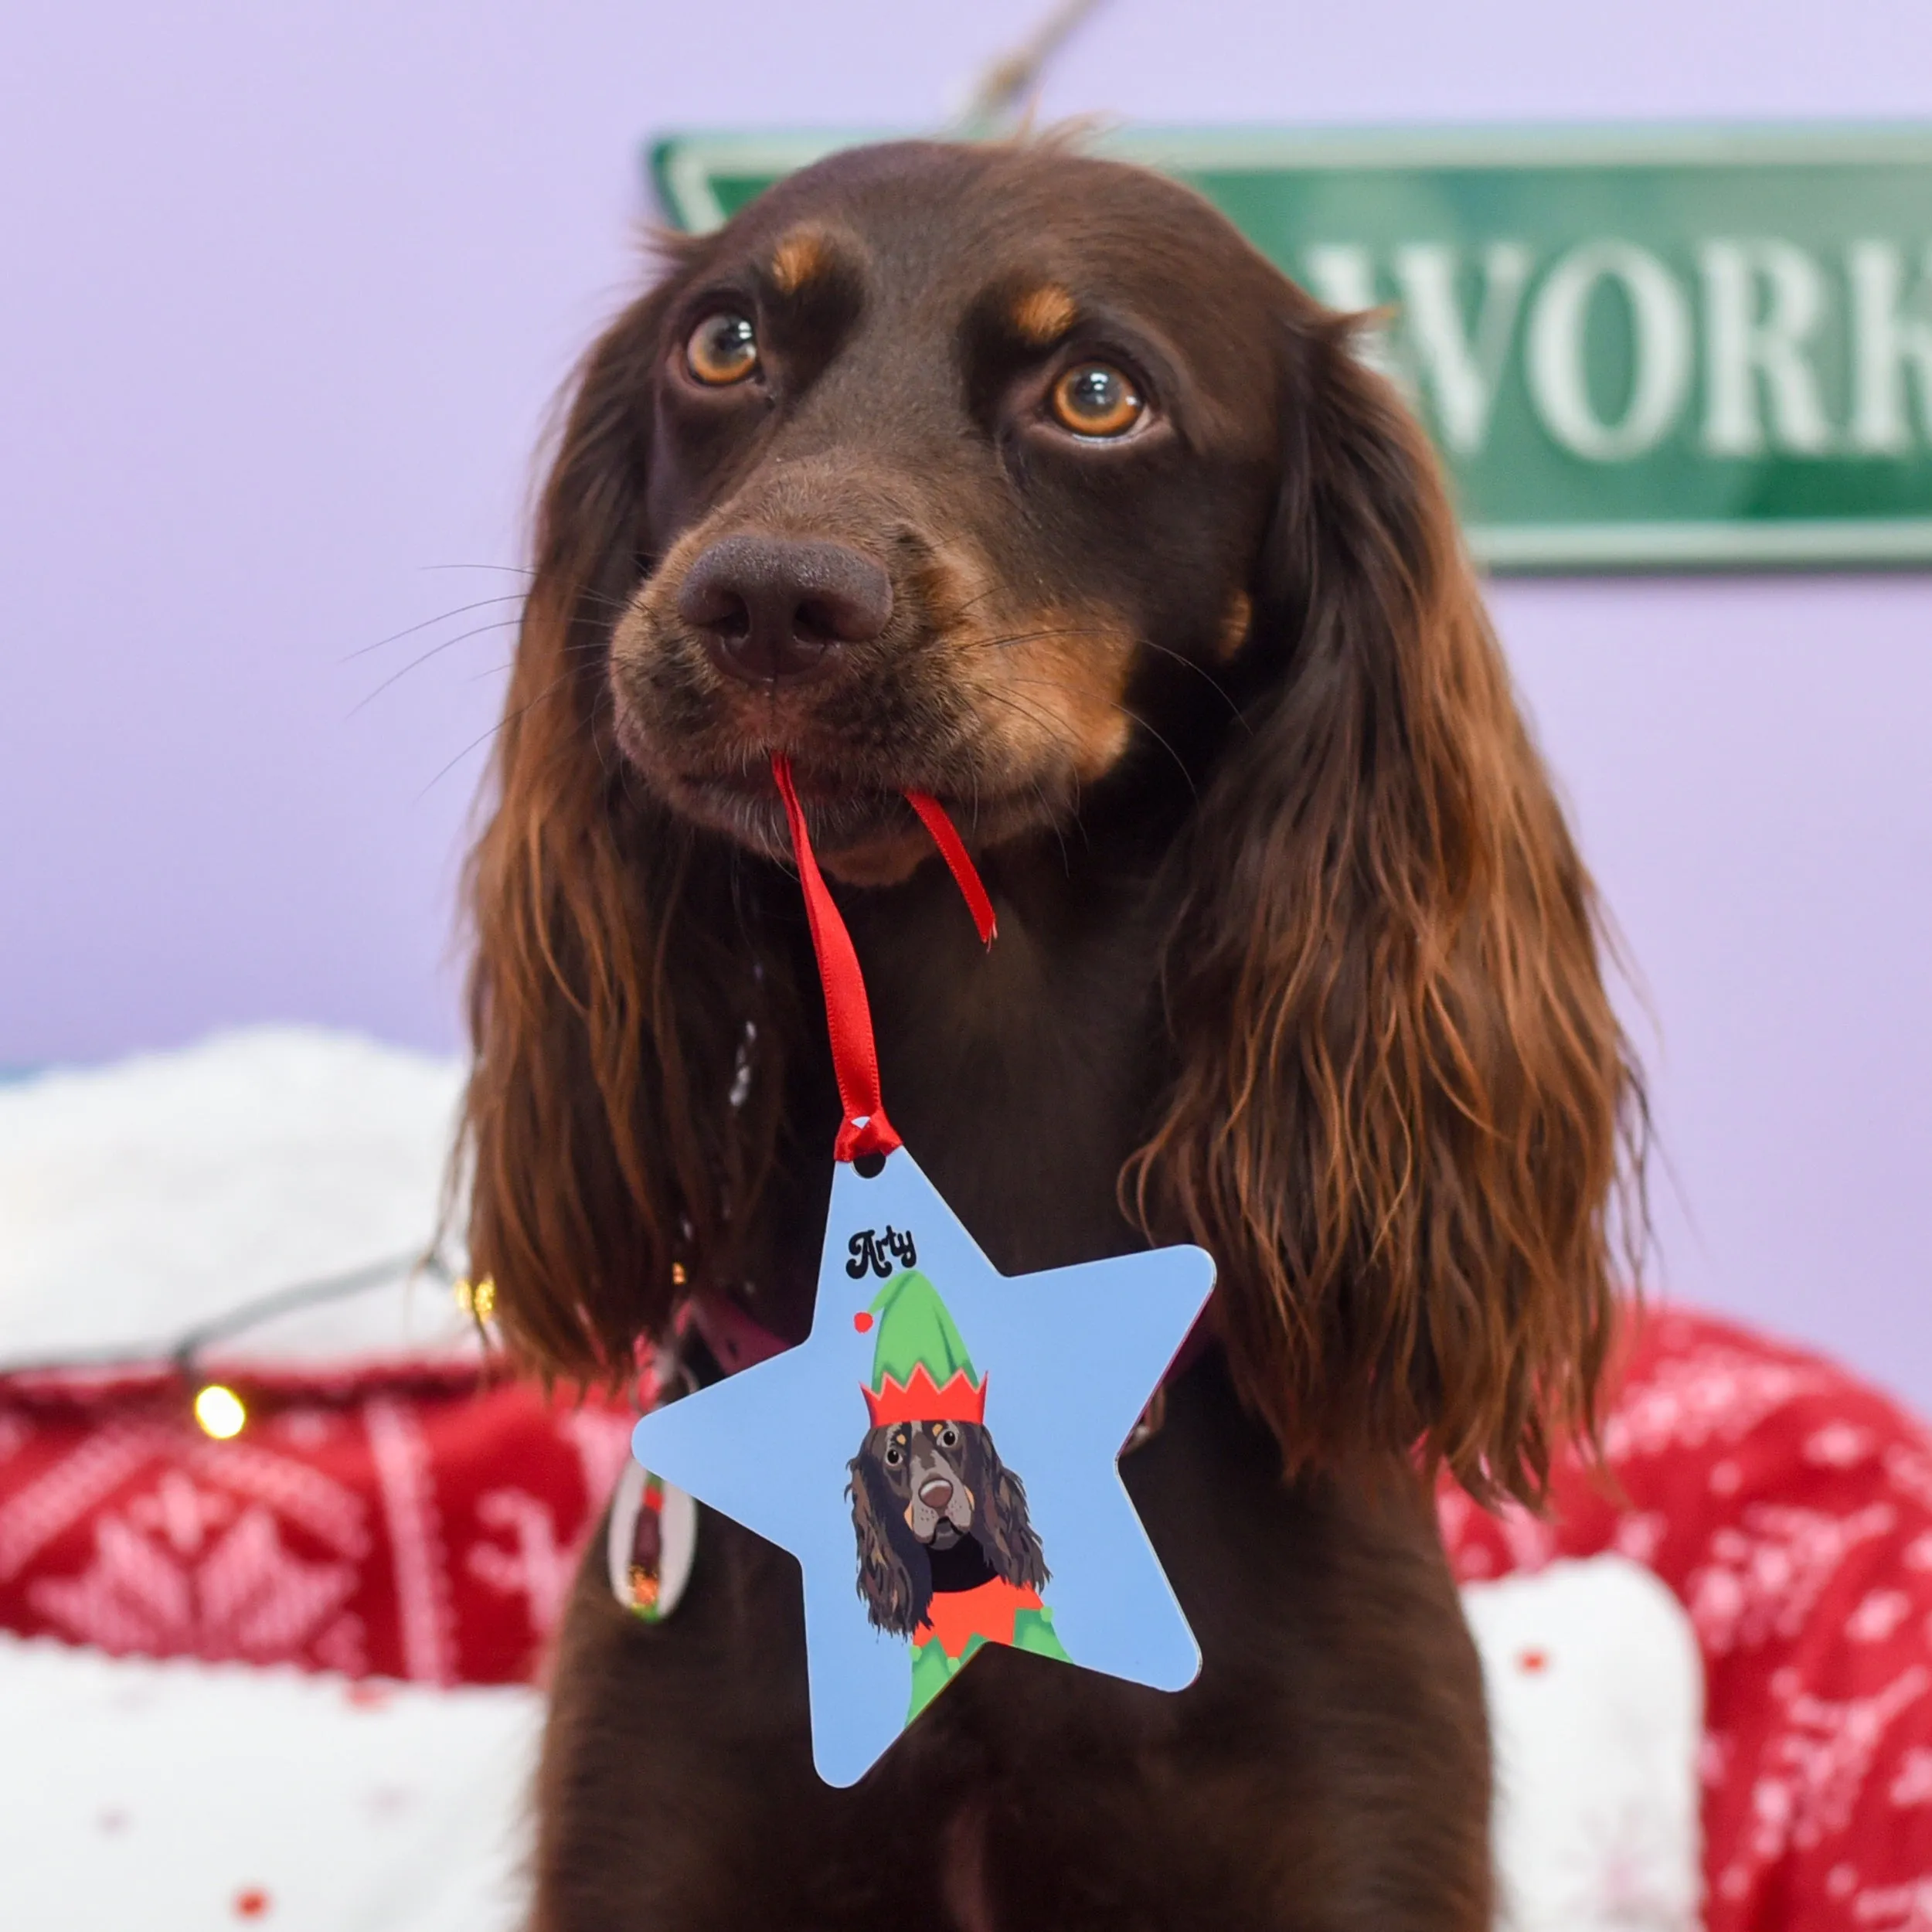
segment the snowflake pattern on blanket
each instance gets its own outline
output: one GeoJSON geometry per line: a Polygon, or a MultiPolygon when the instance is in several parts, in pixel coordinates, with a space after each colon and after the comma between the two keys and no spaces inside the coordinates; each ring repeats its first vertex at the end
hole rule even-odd
{"type": "MultiPolygon", "coordinates": [[[[1644,1323],[1604,1434],[1616,1494],[1571,1463],[1559,1471],[1553,1516],[1488,1515],[1453,1489],[1440,1499],[1445,1541],[1465,1582],[1539,1570],[1555,1559],[1616,1551],[1650,1568],[1684,1604],[1699,1639],[1707,1679],[1702,1815],[1708,1932],[1932,1932],[1932,1436],[1882,1396],[1821,1359],[1711,1318],[1668,1311],[1644,1323]]],[[[526,1386],[371,1386],[291,1401],[235,1443],[212,1444],[194,1428],[177,1390],[157,1413],[155,1392],[74,1389],[58,1400],[0,1383],[0,1626],[151,1654],[194,1655],[444,1681],[498,1681],[524,1675],[560,1613],[566,1583],[624,1458],[627,1410],[543,1400],[526,1386]]]]}
{"type": "Polygon", "coordinates": [[[211,1441],[194,1425],[179,1386],[94,1386],[38,1375],[29,1387],[0,1380],[0,1627],[130,1655],[294,1666],[437,1683],[522,1681],[560,1615],[587,1532],[627,1456],[630,1413],[595,1403],[548,1407],[526,1386],[417,1377],[264,1393],[243,1436],[211,1441]]]}
{"type": "Polygon", "coordinates": [[[1604,1436],[1613,1489],[1570,1461],[1558,1474],[1552,1518],[1487,1515],[1454,1489],[1440,1497],[1442,1525],[1458,1578],[1467,1582],[1614,1549],[1646,1565],[1674,1591],[1690,1614],[1706,1665],[1706,1707],[1702,1770],[1706,1932],[1932,1932],[1932,1436],[1880,1395],[1822,1360],[1708,1317],[1666,1311],[1642,1325],[1604,1436]]]}

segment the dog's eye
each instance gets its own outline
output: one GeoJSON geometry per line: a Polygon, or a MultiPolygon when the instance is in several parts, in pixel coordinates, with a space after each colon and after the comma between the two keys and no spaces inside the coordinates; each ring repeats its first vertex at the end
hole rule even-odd
{"type": "Polygon", "coordinates": [[[686,363],[693,377],[708,386],[723,386],[743,381],[753,373],[760,365],[755,328],[750,318],[733,311],[719,311],[701,321],[688,338],[685,350],[686,363]]]}
{"type": "Polygon", "coordinates": [[[884,1461],[888,1466],[896,1467],[903,1460],[903,1453],[898,1444],[889,1444],[884,1452],[884,1461]]]}
{"type": "Polygon", "coordinates": [[[1101,362],[1087,362],[1069,369],[1056,381],[1049,398],[1053,413],[1062,427],[1080,436],[1099,438],[1118,437],[1133,428],[1144,413],[1145,404],[1130,379],[1119,369],[1101,362]]]}
{"type": "Polygon", "coordinates": [[[937,1430],[937,1439],[941,1446],[948,1448],[957,1446],[959,1438],[957,1428],[951,1425],[947,1425],[937,1430]]]}

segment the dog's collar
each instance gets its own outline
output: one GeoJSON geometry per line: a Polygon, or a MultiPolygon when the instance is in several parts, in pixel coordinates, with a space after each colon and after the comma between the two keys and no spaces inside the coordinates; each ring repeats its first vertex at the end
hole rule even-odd
{"type": "Polygon", "coordinates": [[[719,1372],[709,1379],[718,1379],[781,1353],[788,1345],[733,1301],[719,1295],[699,1294],[685,1303],[680,1319],[681,1338],[695,1334],[719,1372]]]}
{"type": "MultiPolygon", "coordinates": [[[[697,1512],[692,1497],[627,1458],[612,1500],[605,1531],[610,1587],[619,1605],[647,1624],[661,1623],[678,1607],[690,1576],[698,1526],[697,1512]]],[[[735,1303],[719,1296],[699,1294],[689,1298],[678,1311],[669,1343],[659,1349],[639,1392],[647,1409],[713,1383],[781,1352],[787,1345],[735,1303]]]]}

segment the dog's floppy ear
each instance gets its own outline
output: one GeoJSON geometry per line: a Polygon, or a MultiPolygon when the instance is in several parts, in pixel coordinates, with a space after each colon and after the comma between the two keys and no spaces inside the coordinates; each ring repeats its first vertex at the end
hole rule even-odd
{"type": "Polygon", "coordinates": [[[1022,1482],[1002,1461],[991,1434],[983,1427],[968,1430],[968,1438],[975,1443],[968,1469],[962,1472],[975,1498],[979,1519],[985,1526],[986,1555],[998,1573],[1008,1582],[1039,1590],[1050,1580],[1040,1539],[1032,1527],[1022,1482]]]}
{"type": "Polygon", "coordinates": [[[468,996],[474,1060],[464,1111],[471,1267],[495,1281],[495,1310],[512,1346],[543,1369],[587,1378],[624,1376],[638,1339],[664,1328],[680,1264],[694,1280],[735,1278],[731,1243],[768,1165],[777,1111],[774,1081],[755,1078],[774,1032],[750,1032],[781,976],[759,973],[731,900],[732,868],[692,864],[693,835],[640,792],[610,740],[607,642],[613,621],[650,565],[646,502],[652,391],[674,279],[623,314],[585,359],[541,501],[532,580],[492,769],[493,809],[468,864],[466,897],[476,944],[468,996]]]}
{"type": "Polygon", "coordinates": [[[890,1634],[910,1637],[925,1620],[932,1597],[930,1559],[903,1521],[903,1505],[885,1481],[881,1460],[885,1432],[876,1429],[869,1434],[859,1454],[849,1464],[849,1488],[859,1558],[858,1590],[872,1624],[890,1634]]]}
{"type": "Polygon", "coordinates": [[[1247,647],[1267,674],[1198,813],[1167,963],[1166,995],[1182,1067],[1166,1114],[1125,1178],[1146,1223],[1198,1239],[1219,1262],[1222,1317],[1238,1383],[1298,1464],[1368,1447],[1444,1461],[1477,1496],[1540,1497],[1559,1438],[1594,1430],[1596,1391],[1613,1336],[1614,1223],[1634,1243],[1641,1222],[1641,1090],[1602,984],[1594,893],[1519,712],[1427,441],[1393,392],[1352,353],[1351,323],[1306,306],[1287,322],[1281,502],[1254,592],[1258,622],[1247,647]],[[1621,1176],[1638,1175],[1628,1219],[1614,1212],[1621,1176]]]}

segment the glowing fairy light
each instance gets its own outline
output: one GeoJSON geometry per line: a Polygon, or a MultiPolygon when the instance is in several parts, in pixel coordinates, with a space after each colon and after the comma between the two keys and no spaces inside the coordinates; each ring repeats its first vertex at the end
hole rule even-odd
{"type": "Polygon", "coordinates": [[[452,1294],[460,1311],[481,1321],[488,1321],[493,1313],[496,1288],[492,1277],[486,1276],[472,1284],[468,1278],[457,1280],[452,1285],[452,1294]]]}
{"type": "Polygon", "coordinates": [[[247,1420],[245,1406],[233,1389],[217,1383],[202,1386],[194,1400],[193,1410],[196,1421],[206,1434],[218,1440],[226,1440],[238,1435],[247,1420]]]}

